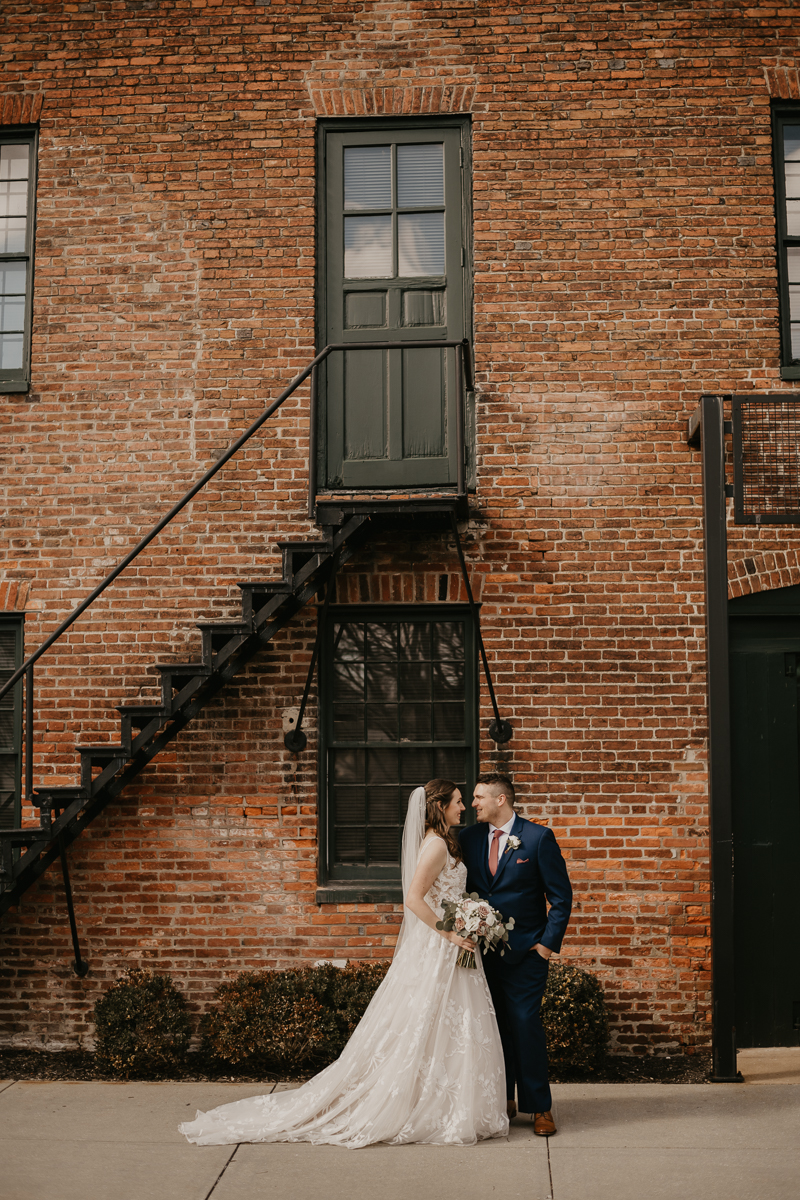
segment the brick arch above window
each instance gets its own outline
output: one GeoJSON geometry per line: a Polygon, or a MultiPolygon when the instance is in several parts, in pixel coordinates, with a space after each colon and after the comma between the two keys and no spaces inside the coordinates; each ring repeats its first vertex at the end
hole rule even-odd
{"type": "Polygon", "coordinates": [[[0,126],[27,125],[34,124],[39,120],[45,94],[41,92],[27,92],[25,93],[0,93],[0,126]]]}
{"type": "Polygon", "coordinates": [[[800,549],[767,551],[731,562],[728,568],[728,595],[730,599],[749,594],[794,585],[800,583],[800,549]]]}
{"type": "Polygon", "coordinates": [[[412,116],[448,113],[468,113],[472,111],[477,83],[473,78],[454,77],[400,85],[385,80],[326,86],[308,81],[308,90],[315,115],[319,117],[352,116],[412,116]]]}
{"type": "Polygon", "coordinates": [[[773,99],[794,100],[800,100],[800,68],[777,66],[769,68],[764,68],[767,87],[769,94],[773,99]]]}

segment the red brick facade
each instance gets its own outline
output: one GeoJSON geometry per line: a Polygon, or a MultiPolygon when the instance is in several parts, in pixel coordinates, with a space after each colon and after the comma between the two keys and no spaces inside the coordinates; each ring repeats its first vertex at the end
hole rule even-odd
{"type": "MultiPolygon", "coordinates": [[[[515,734],[500,752],[485,735],[491,711],[482,691],[482,767],[500,762],[514,773],[527,815],[552,825],[570,862],[577,904],[563,954],[600,973],[613,1011],[615,1045],[637,1051],[705,1045],[709,1035],[709,906],[700,462],[684,441],[686,420],[702,392],[793,390],[779,378],[770,97],[800,99],[795,11],[768,3],[363,4],[106,1],[88,6],[13,4],[4,18],[2,123],[40,123],[32,392],[1,397],[6,454],[3,586],[27,599],[26,646],[32,650],[314,353],[316,118],[328,115],[469,113],[472,123],[478,488],[465,538],[501,707],[515,734]]],[[[3,923],[2,1039],[24,1044],[71,1044],[89,1038],[94,998],[125,964],[168,969],[200,1009],[221,979],[243,968],[390,955],[400,913],[393,905],[316,905],[316,783],[314,741],[298,760],[283,748],[282,712],[299,703],[315,625],[310,609],[91,826],[70,852],[79,928],[92,971],[84,981],[72,976],[60,876],[53,868],[3,923]]],[[[195,620],[235,614],[238,581],[276,571],[275,538],[307,535],[308,391],[303,389],[74,629],[39,672],[36,779],[73,781],[76,743],[114,737],[117,704],[155,695],[152,664],[196,646],[195,620]]],[[[449,575],[448,600],[463,599],[454,548],[445,538],[371,543],[344,569],[337,598],[354,602],[436,602],[440,574],[449,575]]],[[[800,539],[788,529],[738,529],[731,534],[732,595],[800,580],[800,539]]]]}

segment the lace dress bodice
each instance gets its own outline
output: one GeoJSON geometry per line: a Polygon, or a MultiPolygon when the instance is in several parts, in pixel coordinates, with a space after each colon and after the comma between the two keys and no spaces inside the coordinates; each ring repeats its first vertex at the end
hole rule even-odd
{"type": "Polygon", "coordinates": [[[456,901],[462,898],[466,883],[467,871],[465,864],[456,861],[448,851],[446,864],[435,880],[425,898],[427,903],[437,912],[441,911],[445,902],[456,901]]]}

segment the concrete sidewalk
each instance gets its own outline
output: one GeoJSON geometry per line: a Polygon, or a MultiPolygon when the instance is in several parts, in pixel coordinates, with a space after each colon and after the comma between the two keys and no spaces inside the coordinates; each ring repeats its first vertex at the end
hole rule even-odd
{"type": "Polygon", "coordinates": [[[774,1200],[797,1200],[800,1195],[800,1083],[709,1085],[558,1085],[554,1088],[559,1134],[550,1140],[534,1138],[528,1117],[513,1121],[509,1138],[466,1148],[378,1146],[356,1151],[305,1145],[194,1147],[177,1134],[177,1124],[201,1109],[266,1091],[266,1087],[213,1083],[91,1083],[0,1081],[0,1196],[5,1200],[256,1200],[274,1196],[283,1200],[373,1200],[481,1200],[496,1195],[508,1200],[774,1200]]]}

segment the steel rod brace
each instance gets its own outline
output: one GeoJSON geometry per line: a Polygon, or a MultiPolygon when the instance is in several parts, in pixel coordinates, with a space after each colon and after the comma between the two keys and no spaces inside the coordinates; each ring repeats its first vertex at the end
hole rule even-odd
{"type": "Polygon", "coordinates": [[[74,963],[73,968],[75,975],[81,978],[85,977],[89,970],[89,964],[82,959],[79,942],[70,881],[65,850],[62,839],[59,839],[59,848],[61,865],[74,955],[74,963]]]}
{"type": "Polygon", "coordinates": [[[331,598],[335,588],[336,575],[341,549],[341,544],[333,553],[331,570],[327,583],[322,612],[318,625],[311,661],[305,684],[299,713],[296,726],[284,735],[284,742],[286,749],[293,753],[300,753],[307,747],[307,737],[302,728],[302,724],[319,653],[331,598]]]}
{"type": "Polygon", "coordinates": [[[451,512],[451,524],[468,600],[476,631],[481,658],[494,715],[494,719],[489,726],[489,735],[497,744],[503,744],[511,740],[513,733],[512,727],[508,721],[501,719],[482,635],[478,607],[474,599],[457,525],[455,513],[451,512]]]}

